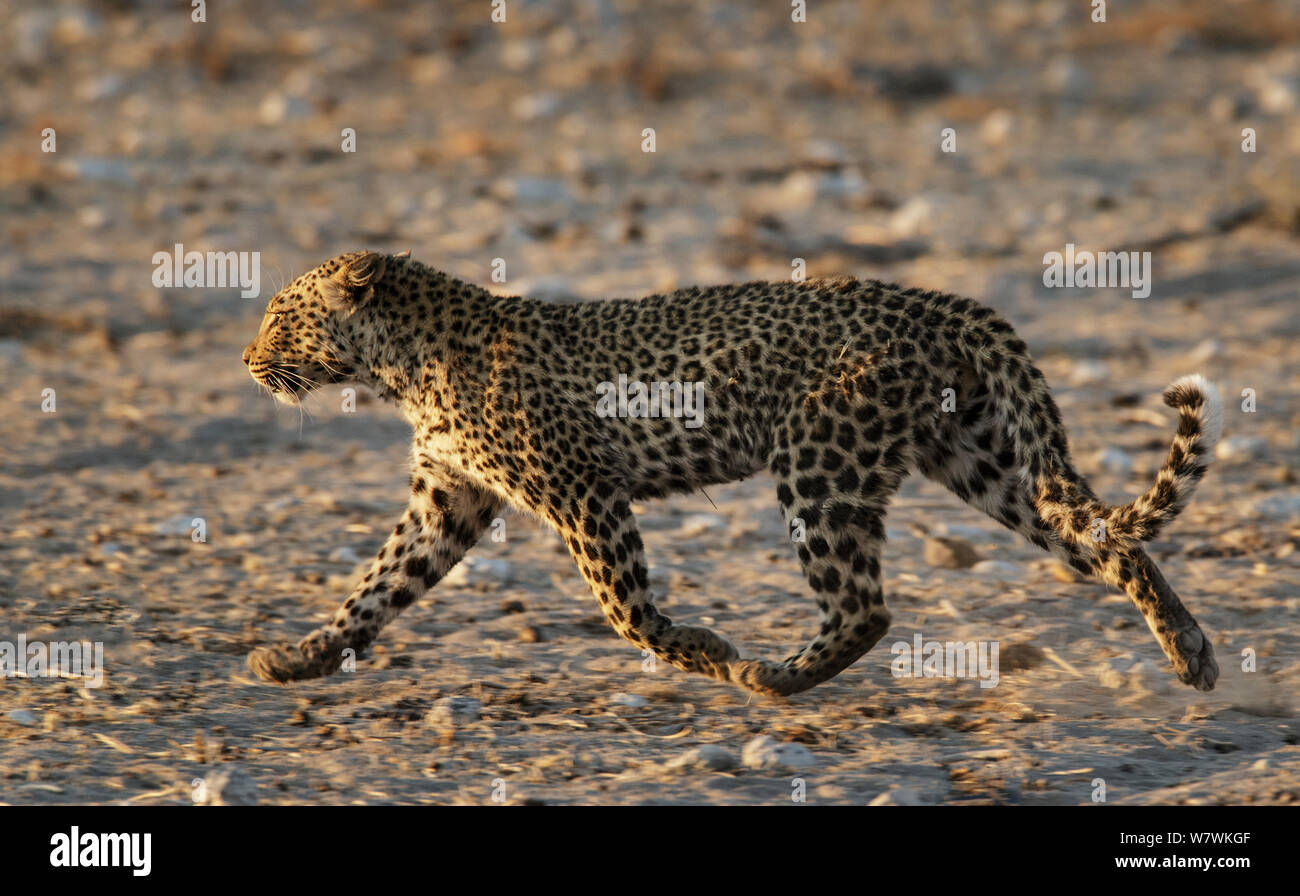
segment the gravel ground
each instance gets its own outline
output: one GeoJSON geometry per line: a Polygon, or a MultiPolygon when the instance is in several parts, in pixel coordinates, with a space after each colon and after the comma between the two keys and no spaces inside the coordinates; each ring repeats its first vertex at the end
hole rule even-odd
{"type": "MultiPolygon", "coordinates": [[[[7,678],[0,686],[0,800],[15,803],[886,803],[1082,804],[1113,803],[1284,803],[1300,801],[1300,552],[1300,352],[1300,5],[1274,0],[1112,3],[1105,24],[1076,2],[814,2],[800,24],[784,3],[509,2],[506,23],[492,23],[489,3],[209,3],[208,22],[193,23],[184,4],[17,2],[0,12],[0,640],[103,642],[105,679],[7,678]],[[609,630],[556,535],[522,515],[388,629],[354,672],[280,688],[253,681],[243,661],[251,647],[305,634],[338,605],[403,508],[408,430],[394,411],[361,392],[353,412],[333,387],[298,411],[274,405],[251,384],[239,358],[275,288],[326,257],[360,247],[399,251],[503,293],[591,299],[746,279],[849,273],[972,295],[1012,320],[1055,389],[1079,465],[1105,499],[1123,502],[1149,485],[1175,426],[1158,393],[1174,377],[1198,370],[1221,384],[1227,408],[1225,445],[1190,507],[1150,550],[1215,644],[1223,677],[1208,695],[1180,686],[1127,598],[1082,581],[928,482],[910,479],[890,514],[885,587],[895,626],[878,648],[828,684],[781,702],[643,660],[609,630]],[[1044,287],[1044,254],[1066,248],[1152,252],[1152,291],[1044,287]],[[893,677],[890,645],[916,637],[998,643],[999,681],[893,677]],[[180,243],[192,251],[260,251],[261,290],[155,287],[153,255],[180,243]],[[927,563],[926,540],[959,539],[960,570],[927,563]]],[[[657,594],[675,618],[704,620],[761,655],[780,656],[816,626],[816,611],[783,530],[770,480],[760,478],[639,508],[657,594]]]]}

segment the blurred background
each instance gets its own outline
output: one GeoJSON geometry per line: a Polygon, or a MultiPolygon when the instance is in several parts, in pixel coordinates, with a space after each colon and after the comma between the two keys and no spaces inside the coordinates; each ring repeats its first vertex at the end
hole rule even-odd
{"type": "MultiPolygon", "coordinates": [[[[1227,595],[1246,587],[1295,628],[1300,387],[1300,4],[1290,0],[1131,0],[1099,7],[1080,0],[808,2],[805,22],[790,2],[507,1],[499,24],[490,2],[210,2],[200,23],[186,3],[8,0],[0,10],[0,621],[31,636],[93,636],[118,645],[120,698],[174,709],[172,681],[231,675],[250,645],[303,633],[350,589],[351,567],[373,551],[404,497],[405,425],[363,395],[354,415],[330,392],[299,412],[276,407],[252,387],[239,357],[276,288],[329,256],[359,248],[398,251],[499,292],[564,300],[639,295],[686,285],[789,276],[800,258],[810,277],[846,273],[961,293],[993,305],[1014,323],[1055,387],[1084,468],[1112,498],[1135,494],[1158,463],[1172,425],[1156,396],[1172,377],[1198,370],[1221,382],[1231,410],[1250,389],[1259,408],[1230,415],[1223,460],[1188,513],[1227,595]],[[1152,295],[1135,300],[1126,289],[1045,289],[1042,256],[1066,247],[1153,253],[1152,295]],[[179,243],[187,250],[260,252],[261,296],[241,299],[238,288],[156,288],[152,256],[179,243]],[[187,520],[204,517],[209,541],[193,544],[187,520]],[[503,260],[506,282],[491,282],[495,258],[503,260]],[[41,151],[49,128],[57,151],[41,151]]],[[[693,530],[694,553],[737,549],[748,511],[693,530]]],[[[582,590],[533,523],[520,524],[537,539],[536,570],[564,566],[559,589],[582,590]]],[[[712,496],[742,502],[772,505],[766,483],[712,496]]],[[[245,710],[214,691],[208,721],[245,710]]],[[[760,535],[780,549],[780,523],[768,508],[760,535]]],[[[574,629],[609,654],[624,649],[607,634],[574,629]]],[[[788,580],[774,590],[804,591],[789,557],[788,580]]],[[[904,500],[942,500],[911,484],[904,500]]],[[[646,527],[676,530],[671,514],[646,527]]]]}

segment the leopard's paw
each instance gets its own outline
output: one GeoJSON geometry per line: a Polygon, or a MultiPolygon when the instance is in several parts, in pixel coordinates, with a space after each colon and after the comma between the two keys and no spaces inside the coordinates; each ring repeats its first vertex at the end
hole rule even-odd
{"type": "Polygon", "coordinates": [[[1211,643],[1194,623],[1190,628],[1183,629],[1172,638],[1171,645],[1170,658],[1180,681],[1202,691],[1212,690],[1219,675],[1219,669],[1211,643]]]}
{"type": "Polygon", "coordinates": [[[253,650],[248,656],[248,668],[261,680],[279,684],[329,675],[338,669],[342,662],[342,644],[338,642],[321,642],[308,639],[298,645],[283,643],[253,650]]]}
{"type": "Polygon", "coordinates": [[[755,693],[771,697],[786,697],[802,689],[798,685],[792,672],[783,665],[757,659],[739,659],[728,663],[728,678],[732,683],[738,684],[755,693]]]}

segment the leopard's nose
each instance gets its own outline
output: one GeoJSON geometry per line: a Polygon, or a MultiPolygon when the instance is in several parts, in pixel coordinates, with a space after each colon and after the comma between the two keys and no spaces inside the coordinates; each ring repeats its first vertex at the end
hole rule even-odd
{"type": "Polygon", "coordinates": [[[242,357],[244,365],[249,365],[252,352],[252,346],[251,344],[245,348],[242,357]]]}

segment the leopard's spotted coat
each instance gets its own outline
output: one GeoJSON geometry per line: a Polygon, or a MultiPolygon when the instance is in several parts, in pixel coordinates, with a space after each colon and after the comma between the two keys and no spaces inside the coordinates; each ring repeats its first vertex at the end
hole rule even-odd
{"type": "Polygon", "coordinates": [[[1135,602],[1182,681],[1208,691],[1219,674],[1210,643],[1141,546],[1182,510],[1210,461],[1222,424],[1217,389],[1198,376],[1184,377],[1164,393],[1181,418],[1166,461],[1148,492],[1122,507],[1103,504],[1070,462],[1066,434],[1047,385],[1009,324],[973,300],[872,281],[762,282],[688,289],[645,298],[560,305],[492,294],[402,256],[357,252],[334,258],[295,280],[272,299],[258,335],[243,354],[253,377],[289,404],[321,384],[357,380],[398,404],[414,429],[409,506],[367,573],[330,622],[297,643],[255,650],[248,663],[260,678],[280,682],[328,674],[338,668],[345,648],[363,649],[394,617],[447,574],[507,504],[532,512],[556,527],[616,632],[674,665],[768,694],[787,695],[824,682],[858,659],[884,635],[891,620],[882,594],[880,561],[886,506],[908,471],[919,471],[1081,572],[1123,590],[1135,602]],[[742,656],[729,641],[707,628],[677,623],[657,610],[648,586],[647,565],[630,502],[743,478],[770,470],[787,524],[800,519],[807,538],[795,547],[821,612],[821,628],[806,646],[778,662],[742,656]],[[682,418],[600,416],[596,385],[623,375],[633,382],[705,383],[703,426],[690,429],[682,418]],[[945,388],[955,390],[955,411],[941,408],[945,388]]]}

